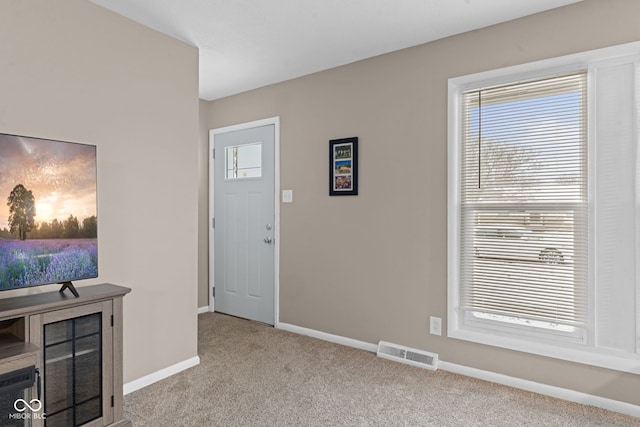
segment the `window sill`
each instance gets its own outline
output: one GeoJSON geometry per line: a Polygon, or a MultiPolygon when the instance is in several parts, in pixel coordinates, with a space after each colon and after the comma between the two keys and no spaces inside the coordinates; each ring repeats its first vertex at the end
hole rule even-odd
{"type": "Polygon", "coordinates": [[[640,355],[621,351],[576,344],[551,342],[533,342],[528,339],[524,339],[468,328],[450,328],[447,335],[448,337],[501,348],[583,364],[629,373],[640,374],[640,355]]]}

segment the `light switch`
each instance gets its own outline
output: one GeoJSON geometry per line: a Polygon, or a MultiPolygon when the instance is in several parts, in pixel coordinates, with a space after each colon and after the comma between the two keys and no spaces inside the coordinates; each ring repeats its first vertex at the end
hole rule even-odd
{"type": "Polygon", "coordinates": [[[282,202],[285,203],[292,203],[293,201],[293,190],[283,190],[282,193],[282,202]]]}

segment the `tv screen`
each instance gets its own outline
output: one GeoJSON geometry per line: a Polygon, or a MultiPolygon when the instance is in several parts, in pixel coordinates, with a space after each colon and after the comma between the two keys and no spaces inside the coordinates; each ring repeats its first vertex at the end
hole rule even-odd
{"type": "Polygon", "coordinates": [[[0,290],[6,290],[92,278],[98,276],[97,231],[97,171],[96,146],[5,134],[0,134],[0,290]]]}

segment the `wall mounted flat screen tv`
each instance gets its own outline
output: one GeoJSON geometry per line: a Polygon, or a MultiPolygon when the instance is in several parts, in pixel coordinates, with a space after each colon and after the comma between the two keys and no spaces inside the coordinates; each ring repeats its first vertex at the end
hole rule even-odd
{"type": "MultiPolygon", "coordinates": [[[[98,277],[97,226],[97,168],[96,147],[91,145],[4,134],[0,134],[0,291],[56,283],[70,285],[72,281],[98,277]]],[[[77,295],[72,285],[70,290],[77,295]]]]}

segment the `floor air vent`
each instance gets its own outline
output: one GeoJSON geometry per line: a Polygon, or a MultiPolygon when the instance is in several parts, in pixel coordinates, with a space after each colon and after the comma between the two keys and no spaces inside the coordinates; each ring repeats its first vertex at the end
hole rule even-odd
{"type": "Polygon", "coordinates": [[[437,370],[438,356],[437,354],[409,348],[394,344],[382,341],[380,341],[378,345],[377,356],[387,359],[415,366],[431,370],[437,370]]]}

